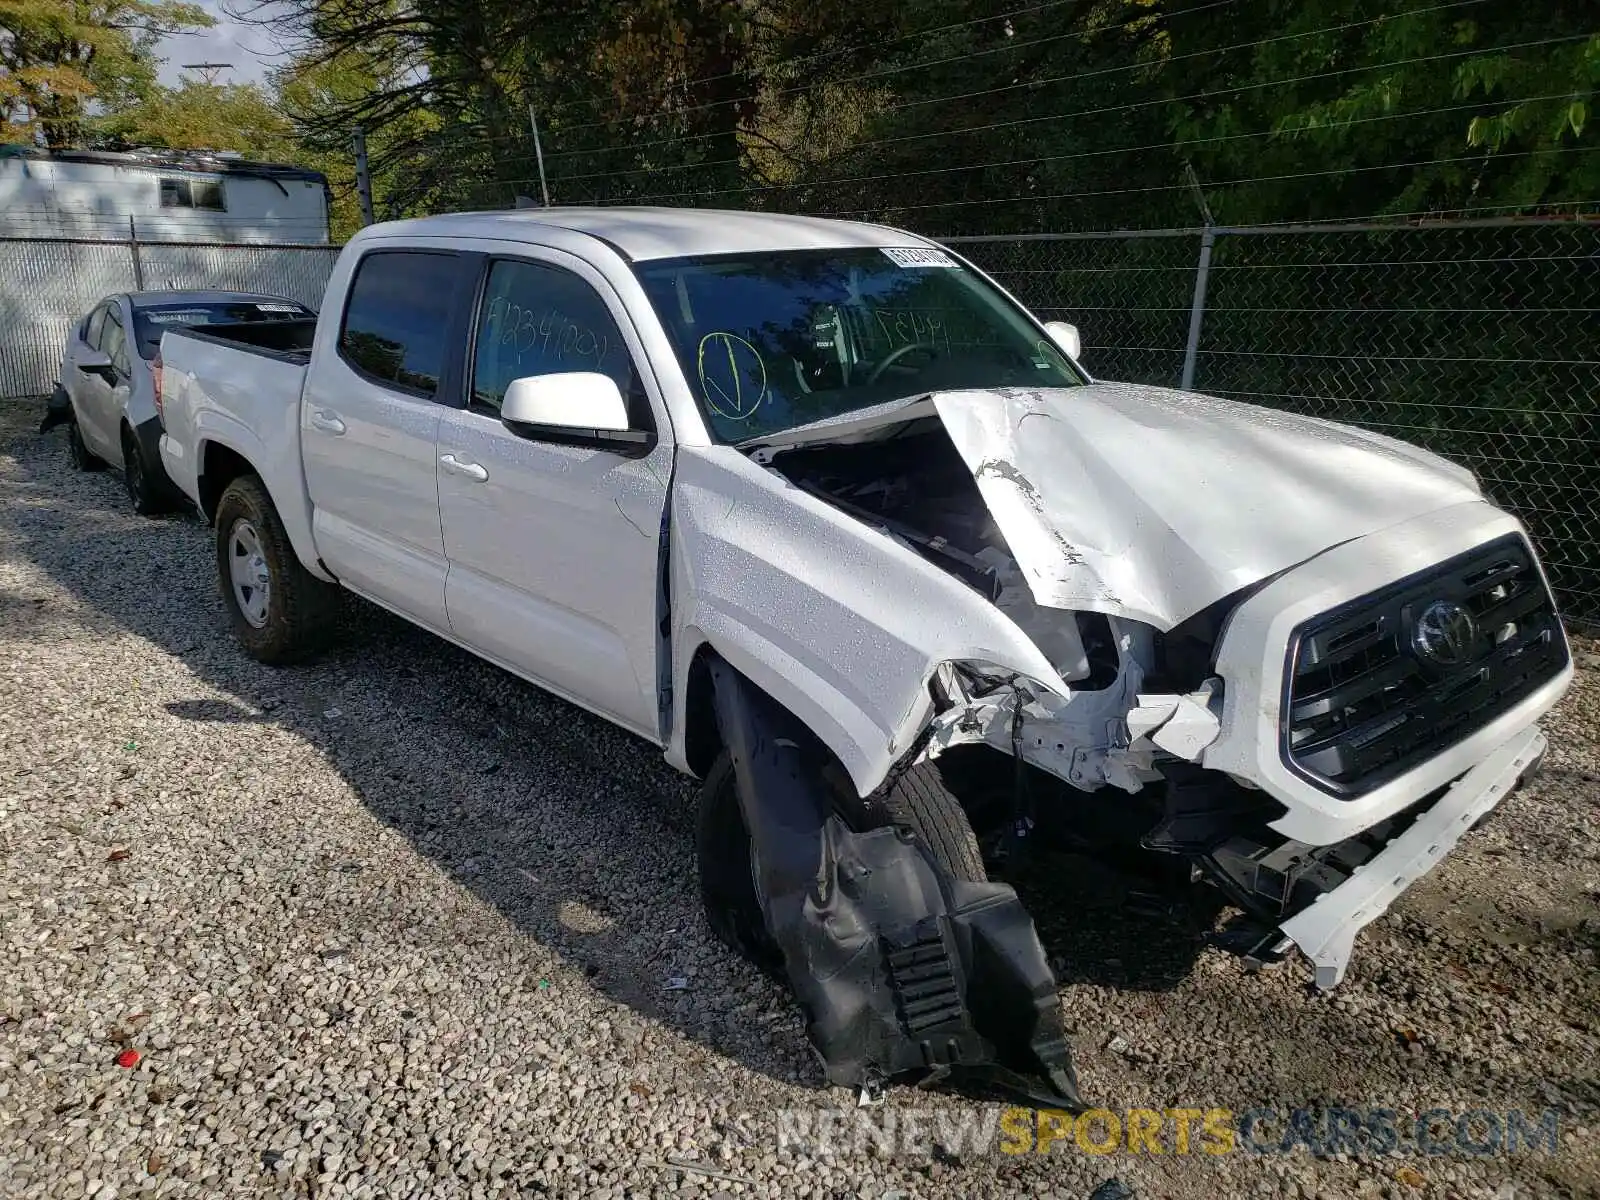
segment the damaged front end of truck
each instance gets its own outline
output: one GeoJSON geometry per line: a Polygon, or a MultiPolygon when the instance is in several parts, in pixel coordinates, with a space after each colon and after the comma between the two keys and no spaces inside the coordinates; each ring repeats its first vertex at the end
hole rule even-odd
{"type": "Polygon", "coordinates": [[[761,924],[802,1004],[831,1081],[858,1085],[915,1072],[964,1076],[1052,1105],[1078,1102],[1048,958],[1016,893],[961,867],[944,825],[935,837],[917,828],[945,798],[994,863],[1038,831],[1066,830],[1073,845],[1133,850],[1215,885],[1239,911],[1231,948],[1269,959],[1298,943],[1327,987],[1342,976],[1354,936],[1537,766],[1544,742],[1534,723],[1565,689],[1571,665],[1545,580],[1519,525],[1484,501],[1469,474],[1422,451],[1352,429],[1161,389],[1095,384],[1071,389],[944,392],[742,446],[683,450],[675,476],[670,579],[674,725],[669,757],[705,776],[708,738],[686,733],[694,713],[710,714],[737,793],[744,845],[761,924]],[[1455,662],[1431,662],[1416,646],[1423,611],[1466,613],[1475,632],[1455,662]]]}

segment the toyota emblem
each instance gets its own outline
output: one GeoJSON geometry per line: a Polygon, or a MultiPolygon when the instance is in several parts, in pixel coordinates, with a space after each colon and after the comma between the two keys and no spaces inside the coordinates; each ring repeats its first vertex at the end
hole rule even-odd
{"type": "Polygon", "coordinates": [[[1412,648],[1420,659],[1440,667],[1458,666],[1470,658],[1478,636],[1477,624],[1470,612],[1459,603],[1441,599],[1429,603],[1417,619],[1412,632],[1412,648]]]}

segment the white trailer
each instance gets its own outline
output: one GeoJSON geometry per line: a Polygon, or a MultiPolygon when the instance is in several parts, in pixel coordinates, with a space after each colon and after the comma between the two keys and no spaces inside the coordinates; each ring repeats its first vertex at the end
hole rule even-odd
{"type": "Polygon", "coordinates": [[[138,240],[142,242],[220,242],[266,244],[326,244],[329,240],[329,188],[321,172],[284,164],[252,162],[227,153],[133,151],[125,153],[74,150],[52,151],[26,146],[0,145],[0,237],[138,240]]]}

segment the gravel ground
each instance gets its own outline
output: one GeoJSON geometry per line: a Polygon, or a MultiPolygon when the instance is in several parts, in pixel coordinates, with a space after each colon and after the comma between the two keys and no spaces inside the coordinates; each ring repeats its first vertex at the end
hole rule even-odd
{"type": "MultiPolygon", "coordinates": [[[[1067,859],[1024,887],[1059,971],[1085,1097],[1109,1107],[1279,1108],[1316,1104],[1560,1112],[1560,1151],[1474,1157],[1086,1154],[1069,1143],[1046,1155],[779,1152],[777,1112],[851,1106],[855,1097],[823,1086],[793,1007],[779,991],[713,942],[697,913],[689,788],[646,746],[377,611],[353,611],[339,649],[316,665],[278,672],[247,661],[228,634],[214,584],[209,532],[190,517],[145,521],[128,513],[117,478],[70,473],[61,434],[36,436],[37,406],[0,407],[0,1092],[0,1193],[10,1196],[509,1196],[514,1195],[1085,1196],[1114,1176],[1140,1197],[1600,1196],[1600,673],[1591,643],[1575,690],[1554,717],[1546,772],[1364,936],[1349,980],[1329,997],[1313,994],[1303,961],[1256,973],[1197,942],[1195,926],[1132,915],[1112,879],[1067,859]]],[[[993,1119],[1000,1109],[945,1095],[897,1088],[873,1118],[993,1119]]]]}

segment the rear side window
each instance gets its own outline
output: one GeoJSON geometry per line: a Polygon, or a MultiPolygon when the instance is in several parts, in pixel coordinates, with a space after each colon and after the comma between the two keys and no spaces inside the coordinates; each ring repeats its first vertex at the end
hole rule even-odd
{"type": "Polygon", "coordinates": [[[451,309],[459,273],[459,260],[454,254],[417,251],[384,251],[369,254],[359,262],[350,290],[340,334],[340,354],[352,366],[375,381],[425,397],[435,395],[444,361],[451,309]]]}
{"type": "Polygon", "coordinates": [[[127,350],[126,335],[119,318],[115,312],[108,312],[108,318],[104,330],[103,343],[102,348],[118,372],[125,376],[129,373],[129,360],[127,350]]]}
{"type": "Polygon", "coordinates": [[[105,321],[108,310],[107,306],[103,305],[94,310],[88,319],[84,335],[84,341],[88,346],[96,349],[100,348],[105,321]]]}

